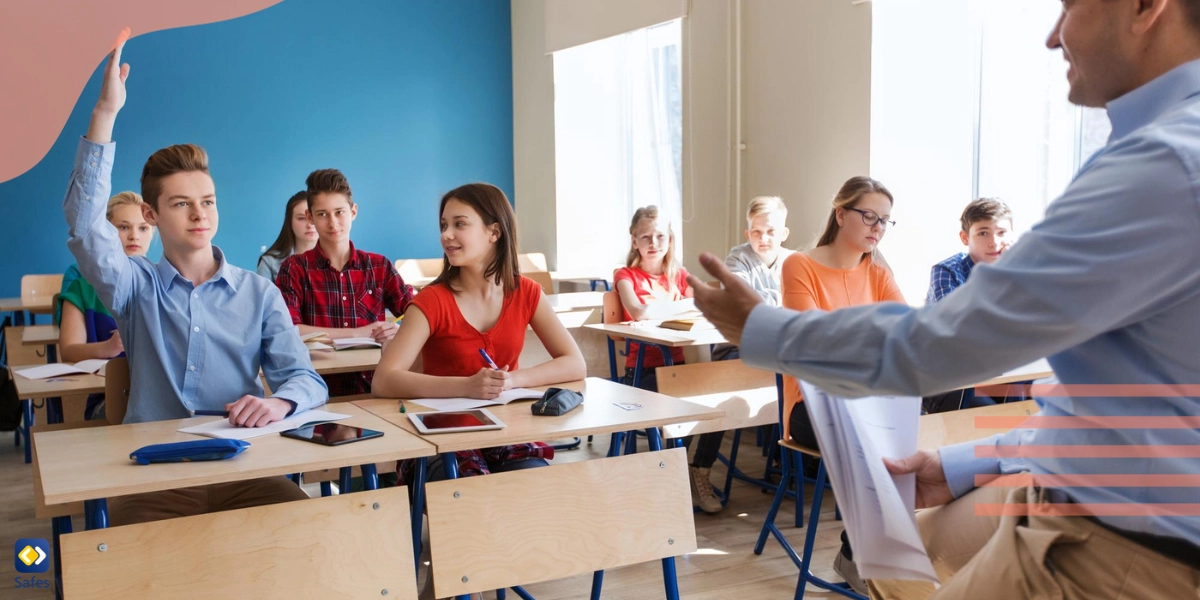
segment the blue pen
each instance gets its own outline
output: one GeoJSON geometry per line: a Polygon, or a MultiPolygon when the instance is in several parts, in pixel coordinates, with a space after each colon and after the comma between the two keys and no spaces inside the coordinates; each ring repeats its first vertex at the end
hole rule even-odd
{"type": "Polygon", "coordinates": [[[481,356],[484,360],[487,366],[495,370],[501,370],[483,348],[479,348],[479,352],[481,356]]]}
{"type": "Polygon", "coordinates": [[[228,418],[229,416],[229,411],[207,410],[196,410],[192,412],[193,416],[216,416],[228,418]]]}

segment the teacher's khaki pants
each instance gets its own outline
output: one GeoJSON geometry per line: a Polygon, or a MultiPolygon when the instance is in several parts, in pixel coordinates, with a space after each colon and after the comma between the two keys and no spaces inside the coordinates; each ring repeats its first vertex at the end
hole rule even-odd
{"type": "Polygon", "coordinates": [[[111,526],[118,526],[279,503],[309,498],[306,493],[284,476],[267,478],[139,494],[113,498],[108,501],[111,526]]]}
{"type": "Polygon", "coordinates": [[[1200,599],[1200,572],[1148,549],[1083,517],[1027,516],[976,516],[975,503],[1039,504],[1047,502],[1042,491],[1031,487],[982,487],[945,506],[918,512],[917,521],[931,560],[943,584],[937,591],[928,583],[882,581],[869,581],[872,597],[891,600],[926,598],[934,599],[1007,600],[1034,599],[1077,600],[1200,599]]]}

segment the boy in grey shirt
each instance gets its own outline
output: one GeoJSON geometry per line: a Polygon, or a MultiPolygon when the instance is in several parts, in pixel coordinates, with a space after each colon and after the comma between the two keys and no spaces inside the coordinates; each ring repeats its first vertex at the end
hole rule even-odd
{"type": "MultiPolygon", "coordinates": [[[[794,252],[781,246],[790,233],[786,226],[787,208],[778,196],[759,196],[750,201],[747,213],[746,243],[733,247],[724,263],[732,272],[746,280],[764,299],[767,304],[776,307],[781,306],[781,271],[784,260],[794,252]]],[[[719,431],[700,435],[695,455],[689,468],[694,502],[709,514],[719,512],[723,507],[710,482],[711,467],[716,461],[725,432],[719,431]]],[[[733,360],[739,357],[738,346],[726,344],[715,348],[712,360],[733,360]]]]}

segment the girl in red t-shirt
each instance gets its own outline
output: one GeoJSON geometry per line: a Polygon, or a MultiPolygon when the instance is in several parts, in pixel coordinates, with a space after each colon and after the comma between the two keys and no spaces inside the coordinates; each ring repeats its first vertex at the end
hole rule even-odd
{"type": "MultiPolygon", "coordinates": [[[[614,273],[614,279],[624,311],[623,319],[627,321],[643,320],[651,303],[662,301],[674,301],[692,297],[693,293],[687,282],[688,273],[677,261],[674,233],[667,219],[660,219],[658,207],[648,206],[635,210],[630,226],[631,246],[625,266],[614,273]]],[[[657,391],[654,369],[665,364],[662,352],[656,347],[647,347],[643,360],[643,373],[638,387],[657,391]]],[[[626,362],[625,382],[631,385],[639,344],[631,341],[626,362]]],[[[671,350],[674,364],[683,364],[684,358],[681,348],[671,350]]]]}
{"type": "MultiPolygon", "coordinates": [[[[373,391],[379,397],[406,398],[461,397],[491,399],[510,388],[539,386],[583,379],[587,369],[579,348],[553,311],[537,283],[519,275],[515,215],[503,191],[489,184],[466,184],[444,195],[440,205],[441,243],[445,253],[442,274],[418,294],[405,313],[402,327],[384,352],[374,378],[373,391]],[[541,340],[552,360],[523,370],[518,363],[529,325],[541,340]],[[478,350],[484,349],[500,369],[489,368],[478,350]],[[410,371],[419,355],[422,360],[424,373],[410,371]]],[[[460,475],[476,475],[545,465],[553,450],[541,442],[458,453],[460,475]]],[[[430,468],[430,477],[435,478],[441,469],[430,468]]]]}

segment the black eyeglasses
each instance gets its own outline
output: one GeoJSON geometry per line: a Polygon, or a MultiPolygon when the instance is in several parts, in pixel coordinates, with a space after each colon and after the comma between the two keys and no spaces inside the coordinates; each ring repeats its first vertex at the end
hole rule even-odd
{"type": "Polygon", "coordinates": [[[863,222],[866,226],[871,227],[878,223],[882,222],[882,227],[885,229],[896,225],[896,221],[883,218],[871,211],[867,211],[855,208],[849,208],[846,209],[860,213],[863,222]]]}

